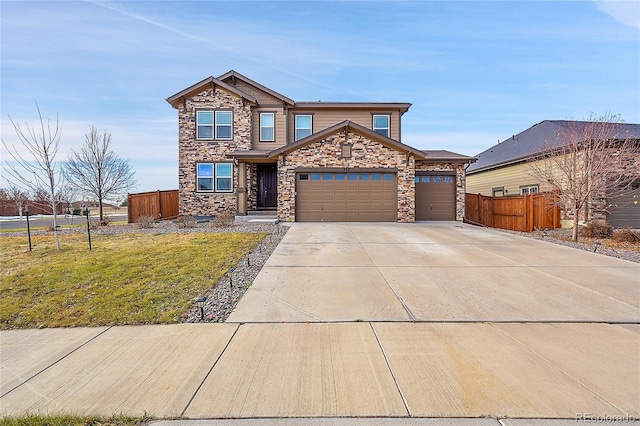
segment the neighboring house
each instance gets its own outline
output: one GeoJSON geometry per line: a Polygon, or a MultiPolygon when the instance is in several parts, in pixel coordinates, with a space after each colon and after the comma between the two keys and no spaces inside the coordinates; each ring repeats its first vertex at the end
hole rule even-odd
{"type": "MultiPolygon", "coordinates": [[[[584,124],[584,122],[557,120],[545,120],[518,134],[511,137],[479,154],[476,162],[467,168],[467,193],[494,196],[504,196],[528,194],[548,191],[552,189],[547,182],[538,181],[530,171],[530,161],[548,148],[548,143],[558,141],[558,135],[570,129],[584,124]]],[[[589,204],[589,217],[606,220],[615,227],[640,227],[640,176],[637,180],[621,194],[602,200],[592,200],[589,204]]],[[[617,138],[640,140],[640,124],[619,124],[617,138]]],[[[638,173],[639,157],[624,173],[638,173]]]]}
{"type": "Polygon", "coordinates": [[[212,216],[225,211],[239,216],[260,210],[272,210],[281,221],[388,221],[411,222],[418,220],[462,220],[464,216],[465,166],[475,158],[444,151],[420,151],[401,142],[401,118],[411,105],[406,103],[297,102],[232,70],[218,78],[210,77],[168,98],[168,102],[178,110],[179,138],[179,207],[181,215],[212,216]]]}

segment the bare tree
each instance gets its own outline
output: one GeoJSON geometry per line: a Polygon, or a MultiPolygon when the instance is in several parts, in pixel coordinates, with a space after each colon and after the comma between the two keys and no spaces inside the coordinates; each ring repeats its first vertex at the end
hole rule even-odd
{"type": "Polygon", "coordinates": [[[8,200],[14,207],[16,212],[20,212],[29,202],[29,194],[25,191],[18,187],[14,185],[10,185],[7,191],[8,200]]]}
{"type": "Polygon", "coordinates": [[[97,199],[99,204],[100,221],[103,221],[103,201],[110,196],[115,196],[126,192],[136,184],[134,174],[128,161],[118,156],[111,148],[111,134],[105,130],[101,132],[94,126],[90,126],[89,130],[84,136],[84,143],[79,152],[73,150],[64,167],[65,174],[70,184],[80,191],[97,199]]]}
{"type": "Polygon", "coordinates": [[[570,123],[559,131],[553,140],[546,140],[540,154],[529,161],[529,174],[550,185],[557,197],[555,201],[573,214],[572,241],[578,241],[578,225],[581,211],[588,217],[588,204],[598,197],[604,198],[615,195],[626,189],[634,179],[638,179],[638,157],[640,153],[637,135],[629,135],[619,115],[607,114],[603,116],[591,115],[589,121],[584,122],[576,121],[570,123]]]}
{"type": "Polygon", "coordinates": [[[2,138],[2,143],[14,161],[4,161],[1,166],[5,172],[5,176],[10,183],[28,192],[36,193],[38,189],[46,188],[47,199],[53,216],[53,226],[57,250],[60,250],[57,222],[57,216],[59,200],[56,195],[59,190],[61,181],[61,173],[55,158],[58,152],[61,130],[57,113],[55,124],[53,128],[49,119],[45,125],[39,106],[36,101],[36,107],[39,119],[39,130],[25,122],[25,130],[9,116],[19,141],[24,150],[18,149],[13,143],[10,147],[2,138]]]}

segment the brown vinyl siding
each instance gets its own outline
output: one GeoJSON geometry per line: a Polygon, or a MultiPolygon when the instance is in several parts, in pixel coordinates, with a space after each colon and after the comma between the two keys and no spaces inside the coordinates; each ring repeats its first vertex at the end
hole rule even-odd
{"type": "Polygon", "coordinates": [[[313,115],[313,133],[328,128],[341,122],[347,120],[357,123],[369,129],[372,129],[372,118],[373,114],[380,115],[390,115],[390,138],[395,140],[400,141],[400,111],[377,111],[366,109],[360,110],[326,109],[318,110],[308,109],[300,110],[291,108],[289,112],[288,127],[289,125],[289,143],[295,142],[295,125],[294,114],[308,114],[313,115]]]}
{"type": "Polygon", "coordinates": [[[257,150],[272,150],[280,147],[286,145],[286,118],[282,108],[252,108],[252,149],[257,150]],[[260,142],[260,112],[271,112],[275,113],[275,140],[272,142],[260,142]]]}

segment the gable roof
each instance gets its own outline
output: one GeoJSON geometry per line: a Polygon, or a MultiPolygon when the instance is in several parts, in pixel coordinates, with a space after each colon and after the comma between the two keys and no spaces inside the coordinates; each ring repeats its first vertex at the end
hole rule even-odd
{"type": "Polygon", "coordinates": [[[226,73],[218,77],[219,80],[238,79],[243,81],[248,84],[253,86],[262,91],[267,93],[272,96],[279,99],[284,102],[292,106],[295,102],[291,99],[251,79],[241,74],[234,70],[231,70],[226,73]]]}
{"type": "Polygon", "coordinates": [[[321,141],[327,137],[342,131],[358,133],[363,136],[380,143],[395,150],[409,152],[421,159],[425,158],[423,152],[376,132],[349,120],[346,120],[335,125],[313,134],[299,140],[293,143],[274,150],[270,152],[269,156],[274,157],[280,154],[290,152],[315,142],[321,141]]]}
{"type": "MultiPolygon", "coordinates": [[[[545,142],[560,142],[557,135],[572,128],[583,128],[590,122],[580,121],[554,120],[544,120],[528,129],[501,142],[477,155],[478,160],[467,169],[468,174],[476,173],[482,171],[524,161],[529,158],[546,150],[545,142]]],[[[640,139],[640,124],[616,124],[616,137],[622,139],[640,139]]]]}
{"type": "Polygon", "coordinates": [[[209,86],[213,87],[218,86],[252,103],[257,104],[257,100],[253,97],[241,91],[219,79],[218,79],[211,76],[175,94],[166,99],[174,108],[178,107],[179,103],[182,99],[201,92],[205,87],[209,86]]]}
{"type": "Polygon", "coordinates": [[[471,163],[475,162],[478,158],[460,154],[445,150],[421,150],[425,155],[425,159],[429,161],[443,161],[457,163],[471,163]]]}

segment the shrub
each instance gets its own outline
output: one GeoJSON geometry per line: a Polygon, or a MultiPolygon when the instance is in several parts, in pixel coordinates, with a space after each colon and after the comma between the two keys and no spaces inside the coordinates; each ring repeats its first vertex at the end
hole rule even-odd
{"type": "Polygon", "coordinates": [[[183,215],[178,217],[177,222],[179,228],[195,228],[196,224],[196,220],[195,217],[187,215],[183,215]]]}
{"type": "Polygon", "coordinates": [[[635,244],[640,243],[640,232],[631,230],[631,229],[626,228],[624,229],[618,230],[613,233],[612,239],[617,242],[622,243],[622,242],[631,243],[635,244]]]}
{"type": "Polygon", "coordinates": [[[235,218],[232,214],[227,211],[222,211],[224,212],[219,212],[211,222],[211,226],[215,228],[220,228],[229,227],[233,225],[235,218]]]}
{"type": "Polygon", "coordinates": [[[590,222],[580,230],[580,235],[587,238],[600,239],[605,239],[613,237],[613,228],[611,225],[601,222],[595,221],[590,222]]]}
{"type": "Polygon", "coordinates": [[[107,216],[104,216],[102,220],[99,222],[100,226],[105,226],[109,225],[112,221],[111,217],[107,216]]]}
{"type": "Polygon", "coordinates": [[[139,228],[144,229],[151,228],[153,223],[155,222],[155,218],[153,216],[147,215],[143,215],[138,217],[136,222],[139,228]]]}

